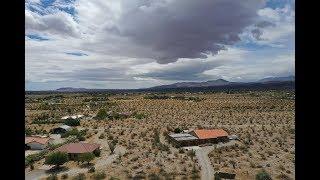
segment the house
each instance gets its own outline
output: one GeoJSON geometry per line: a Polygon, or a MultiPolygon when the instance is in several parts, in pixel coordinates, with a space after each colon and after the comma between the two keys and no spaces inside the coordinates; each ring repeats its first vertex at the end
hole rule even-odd
{"type": "Polygon", "coordinates": [[[60,119],[65,120],[69,118],[69,116],[64,116],[60,119]]]}
{"type": "Polygon", "coordinates": [[[198,144],[198,138],[187,133],[174,133],[176,134],[171,134],[167,135],[169,136],[169,141],[171,141],[176,147],[189,146],[194,146],[198,144]]]}
{"type": "Polygon", "coordinates": [[[75,115],[71,116],[64,116],[60,119],[65,120],[69,118],[74,119],[78,119],[84,117],[84,115],[75,115]]]}
{"type": "Polygon", "coordinates": [[[237,135],[231,135],[227,138],[229,138],[229,140],[238,140],[239,139],[237,135]]]}
{"type": "Polygon", "coordinates": [[[85,115],[74,115],[70,117],[73,119],[79,119],[83,117],[85,115]]]}
{"type": "Polygon", "coordinates": [[[190,130],[192,131],[187,130],[183,130],[183,132],[181,133],[177,133],[169,134],[168,137],[169,141],[175,146],[177,147],[190,146],[196,146],[206,144],[217,143],[222,142],[226,142],[230,140],[230,136],[228,136],[228,133],[222,129],[198,129],[194,130],[190,130]]]}
{"type": "Polygon", "coordinates": [[[56,128],[52,129],[52,133],[55,134],[61,134],[66,133],[66,132],[71,130],[72,128],[70,126],[66,125],[62,125],[56,128]]]}
{"type": "Polygon", "coordinates": [[[99,150],[100,152],[100,144],[92,143],[88,143],[80,142],[78,143],[72,143],[66,144],[56,149],[56,151],[63,152],[67,153],[69,155],[69,159],[73,160],[77,159],[77,158],[79,154],[88,153],[92,153],[96,154],[99,150]]]}
{"type": "Polygon", "coordinates": [[[52,138],[36,136],[29,136],[25,137],[25,150],[42,150],[46,148],[47,146],[53,142],[53,139],[52,138]]]}
{"type": "Polygon", "coordinates": [[[225,130],[221,129],[198,129],[190,132],[190,134],[198,138],[199,140],[198,139],[199,144],[213,143],[224,142],[228,141],[228,134],[225,130]]]}

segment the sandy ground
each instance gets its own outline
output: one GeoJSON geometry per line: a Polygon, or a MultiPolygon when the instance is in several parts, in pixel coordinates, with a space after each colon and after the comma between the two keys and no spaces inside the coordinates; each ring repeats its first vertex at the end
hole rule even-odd
{"type": "Polygon", "coordinates": [[[25,152],[25,156],[32,155],[30,154],[35,154],[41,152],[41,150],[26,150],[25,152]]]}

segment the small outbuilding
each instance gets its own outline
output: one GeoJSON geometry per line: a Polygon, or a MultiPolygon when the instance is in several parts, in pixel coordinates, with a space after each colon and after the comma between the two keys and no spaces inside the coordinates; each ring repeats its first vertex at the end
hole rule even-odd
{"type": "Polygon", "coordinates": [[[65,120],[69,118],[74,119],[79,119],[85,116],[83,115],[75,115],[71,116],[64,116],[60,119],[65,120]]]}
{"type": "Polygon", "coordinates": [[[229,140],[238,140],[239,139],[237,135],[231,135],[227,138],[229,138],[229,140]]]}
{"type": "Polygon", "coordinates": [[[197,145],[197,142],[198,138],[190,134],[186,133],[174,133],[176,134],[171,134],[167,135],[169,136],[169,141],[170,141],[177,147],[189,146],[193,146],[197,145]]]}
{"type": "Polygon", "coordinates": [[[56,151],[63,152],[67,153],[68,154],[70,159],[73,160],[77,159],[77,158],[79,154],[88,153],[92,153],[96,154],[99,150],[100,152],[100,144],[92,143],[88,143],[80,142],[78,143],[72,143],[66,144],[56,149],[56,151]]]}
{"type": "Polygon", "coordinates": [[[62,125],[56,128],[52,129],[52,133],[55,134],[61,134],[66,133],[66,132],[71,130],[72,128],[70,126],[66,125],[62,125]]]}
{"type": "Polygon", "coordinates": [[[51,138],[46,137],[32,136],[28,136],[26,137],[25,138],[25,150],[42,150],[46,148],[47,146],[53,142],[53,139],[51,138]]]}

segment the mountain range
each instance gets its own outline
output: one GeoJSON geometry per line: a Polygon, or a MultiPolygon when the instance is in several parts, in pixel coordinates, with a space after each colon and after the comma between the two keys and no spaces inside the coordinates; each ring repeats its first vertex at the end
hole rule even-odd
{"type": "Polygon", "coordinates": [[[245,85],[249,85],[265,83],[269,83],[286,82],[293,82],[295,81],[295,77],[293,76],[289,76],[287,77],[270,77],[266,78],[253,82],[230,82],[223,79],[220,79],[202,82],[180,82],[172,84],[152,87],[149,89],[162,89],[177,88],[181,88],[200,87],[209,87],[226,86],[245,85]]]}
{"type": "Polygon", "coordinates": [[[52,91],[54,92],[92,92],[99,91],[97,92],[105,91],[112,92],[141,91],[176,90],[191,89],[195,90],[199,90],[203,89],[205,90],[212,89],[210,90],[235,89],[288,89],[286,88],[294,89],[295,80],[295,76],[289,76],[285,77],[272,77],[264,78],[260,80],[252,82],[230,82],[223,79],[212,80],[208,81],[200,82],[180,82],[167,85],[156,86],[148,88],[134,89],[92,89],[82,88],[64,87],[52,91]]]}

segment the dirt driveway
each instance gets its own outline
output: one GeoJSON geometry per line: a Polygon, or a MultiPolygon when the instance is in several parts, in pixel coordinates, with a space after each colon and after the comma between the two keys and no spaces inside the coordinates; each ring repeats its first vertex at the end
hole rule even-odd
{"type": "MultiPolygon", "coordinates": [[[[208,156],[209,153],[215,149],[215,147],[213,146],[203,146],[205,147],[194,148],[196,156],[198,160],[198,162],[201,168],[201,179],[204,180],[213,180],[214,178],[214,170],[212,165],[208,156]]],[[[217,144],[217,148],[225,147],[227,146],[231,146],[235,144],[235,140],[234,142],[233,140],[226,143],[223,143],[217,144]]]]}

